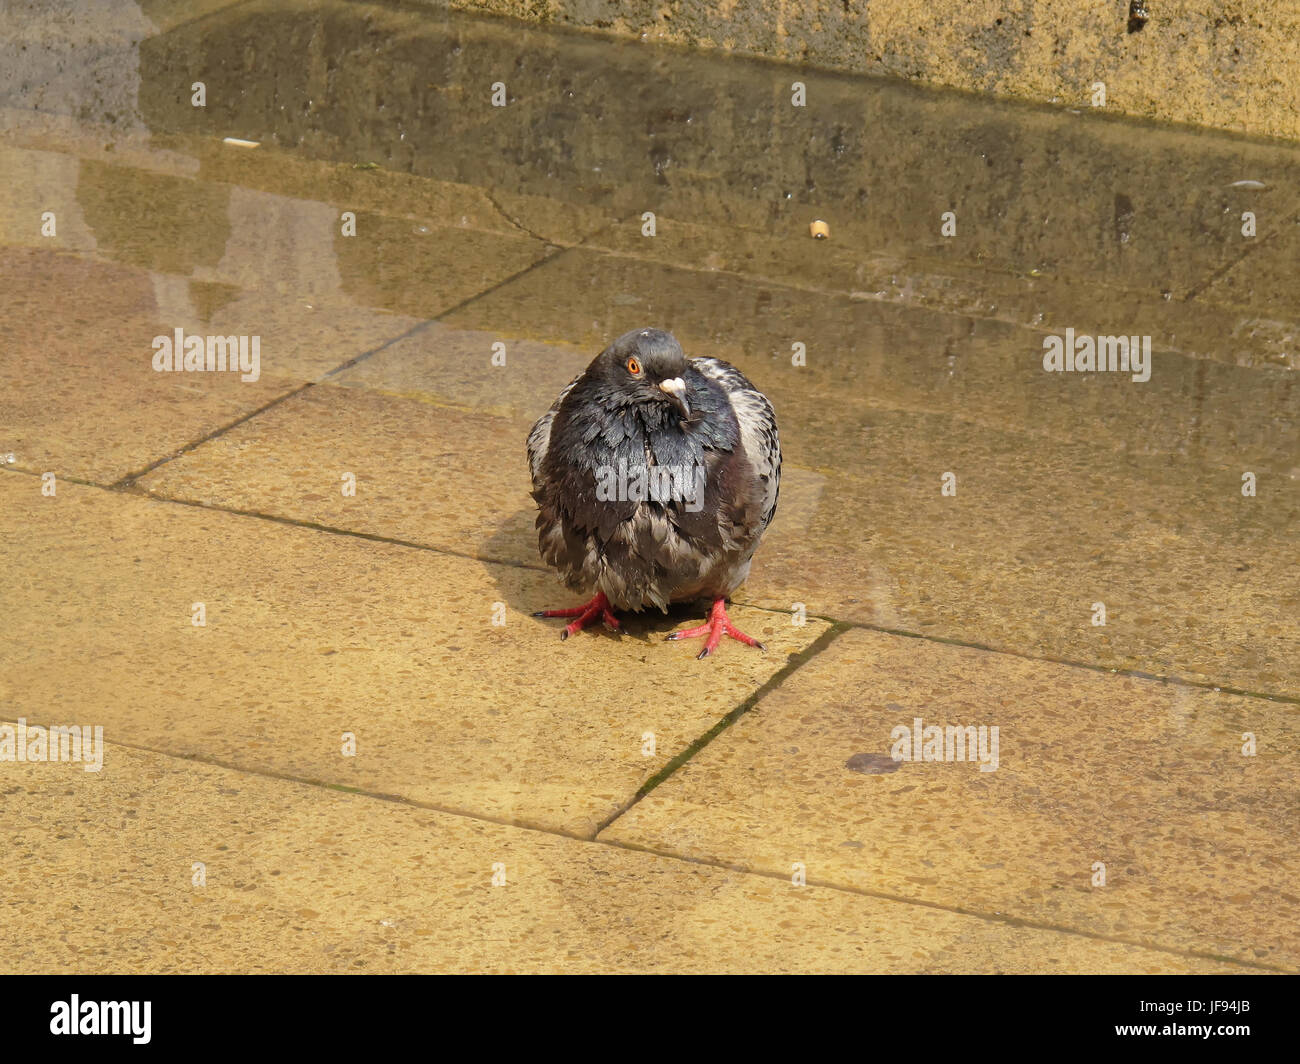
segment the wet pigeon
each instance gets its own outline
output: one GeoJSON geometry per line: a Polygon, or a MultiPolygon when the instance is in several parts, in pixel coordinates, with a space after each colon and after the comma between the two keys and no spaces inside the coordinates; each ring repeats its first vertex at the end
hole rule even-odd
{"type": "Polygon", "coordinates": [[[671,333],[649,328],[627,332],[602,352],[564,390],[532,429],[527,440],[541,556],[574,592],[593,596],[580,607],[541,611],[535,616],[576,618],[560,633],[563,639],[601,617],[610,628],[618,628],[614,610],[667,609],[669,603],[709,599],[713,604],[707,621],[699,627],[673,633],[668,639],[708,636],[700,658],[712,653],[724,634],[752,646],[763,646],[734,627],[726,614],[726,599],[745,581],[756,545],[776,512],[781,460],[775,415],[767,398],[730,364],[714,358],[687,358],[671,333]]]}

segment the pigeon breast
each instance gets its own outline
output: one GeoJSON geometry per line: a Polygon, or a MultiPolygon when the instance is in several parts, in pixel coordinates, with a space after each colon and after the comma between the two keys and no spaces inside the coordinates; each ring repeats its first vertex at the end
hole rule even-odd
{"type": "Polygon", "coordinates": [[[529,433],[528,447],[541,555],[571,590],[584,594],[603,591],[616,610],[666,609],[670,602],[725,598],[744,582],[758,541],[775,514],[779,489],[780,451],[775,418],[769,401],[735,367],[715,358],[688,359],[681,375],[690,416],[684,418],[666,402],[633,401],[598,371],[599,358],[568,385],[529,433]]]}

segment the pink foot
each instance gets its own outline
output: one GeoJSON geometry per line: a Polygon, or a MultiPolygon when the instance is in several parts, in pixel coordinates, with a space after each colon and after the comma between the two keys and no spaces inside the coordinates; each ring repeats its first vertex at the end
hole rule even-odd
{"type": "Polygon", "coordinates": [[[603,592],[598,592],[590,601],[579,607],[537,611],[532,615],[538,617],[575,617],[576,619],[566,626],[560,633],[561,639],[565,640],[571,635],[581,630],[594,621],[597,616],[601,616],[606,627],[616,631],[619,627],[619,622],[610,608],[608,600],[603,592]]]}
{"type": "Polygon", "coordinates": [[[696,637],[707,634],[707,639],[703,649],[697,657],[702,659],[714,652],[724,634],[745,644],[762,650],[766,649],[763,644],[740,631],[732,625],[726,612],[725,599],[719,599],[714,602],[707,621],[698,627],[672,633],[665,638],[672,640],[696,637]]]}

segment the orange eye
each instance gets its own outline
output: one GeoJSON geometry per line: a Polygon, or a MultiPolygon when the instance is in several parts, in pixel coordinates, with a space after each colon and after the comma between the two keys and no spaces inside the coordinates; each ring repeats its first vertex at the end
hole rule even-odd
{"type": "Polygon", "coordinates": [[[629,372],[634,375],[640,375],[642,371],[641,365],[638,359],[634,357],[628,359],[628,361],[626,365],[629,372]]]}

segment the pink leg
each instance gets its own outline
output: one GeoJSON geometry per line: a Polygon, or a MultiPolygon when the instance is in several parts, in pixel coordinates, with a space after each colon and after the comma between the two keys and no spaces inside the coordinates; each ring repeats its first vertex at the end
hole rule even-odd
{"type": "Polygon", "coordinates": [[[618,630],[619,622],[610,608],[608,600],[603,592],[598,592],[591,600],[579,607],[537,611],[532,615],[538,617],[573,617],[577,618],[561,630],[561,639],[565,640],[571,635],[583,629],[600,615],[607,628],[618,630]]]}
{"type": "Polygon", "coordinates": [[[710,610],[709,618],[704,624],[697,627],[672,633],[667,637],[668,641],[707,635],[706,643],[698,658],[703,658],[712,654],[719,644],[724,634],[745,644],[765,651],[764,645],[734,627],[727,614],[724,599],[717,599],[710,610]]]}

